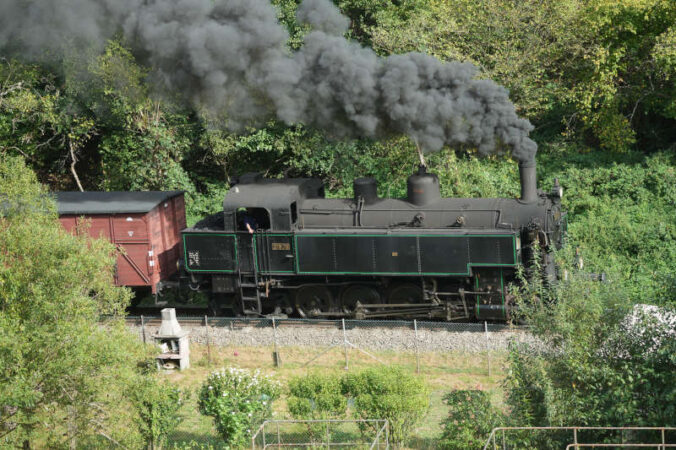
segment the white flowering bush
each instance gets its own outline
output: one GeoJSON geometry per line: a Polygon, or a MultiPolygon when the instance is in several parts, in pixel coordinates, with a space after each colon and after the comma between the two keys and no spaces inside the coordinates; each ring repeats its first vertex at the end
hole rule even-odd
{"type": "Polygon", "coordinates": [[[199,409],[202,414],[213,417],[216,429],[227,445],[234,447],[238,447],[246,445],[251,436],[261,424],[272,416],[272,402],[280,396],[280,385],[267,375],[263,375],[257,370],[253,373],[248,370],[231,367],[217,371],[211,373],[201,387],[199,393],[199,409]]]}

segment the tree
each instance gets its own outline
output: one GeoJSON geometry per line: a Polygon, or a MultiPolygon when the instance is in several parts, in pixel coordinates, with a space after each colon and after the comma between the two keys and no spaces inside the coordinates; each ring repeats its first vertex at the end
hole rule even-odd
{"type": "Polygon", "coordinates": [[[143,347],[126,329],[121,316],[129,300],[129,291],[113,286],[114,249],[107,241],[67,234],[56,220],[54,203],[20,158],[0,154],[0,445],[14,445],[67,446],[71,448],[105,442],[116,442],[135,447],[140,443],[139,433],[114,425],[133,421],[133,412],[124,396],[125,388],[138,380],[137,362],[145,357],[143,347]],[[98,321],[103,314],[111,316],[103,324],[98,321]]]}
{"type": "Polygon", "coordinates": [[[419,51],[447,60],[470,61],[482,69],[482,75],[506,86],[519,111],[537,125],[539,133],[551,135],[563,132],[571,136],[580,136],[609,151],[625,152],[638,141],[643,149],[658,149],[674,141],[674,104],[673,25],[676,20],[676,4],[669,0],[594,1],[571,0],[522,1],[496,0],[481,2],[462,0],[453,2],[409,0],[378,10],[370,30],[374,49],[384,54],[419,51]]]}
{"type": "MultiPolygon", "coordinates": [[[[647,308],[657,314],[643,314],[644,308],[636,308],[620,285],[590,281],[587,275],[573,273],[571,280],[546,289],[536,283],[529,283],[515,291],[521,316],[531,327],[532,332],[539,340],[539,344],[514,346],[509,353],[509,372],[505,384],[512,422],[521,426],[673,426],[676,409],[676,335],[673,330],[676,313],[668,308],[647,308]],[[671,323],[663,321],[659,317],[671,317],[671,323]]],[[[541,436],[538,441],[530,444],[538,448],[559,448],[561,442],[541,436]]]]}

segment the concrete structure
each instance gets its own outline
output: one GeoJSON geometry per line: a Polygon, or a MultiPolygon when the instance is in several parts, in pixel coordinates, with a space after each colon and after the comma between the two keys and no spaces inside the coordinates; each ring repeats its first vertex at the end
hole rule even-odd
{"type": "Polygon", "coordinates": [[[171,370],[176,368],[183,370],[190,367],[189,348],[189,332],[182,330],[180,325],[176,319],[175,308],[166,308],[161,311],[162,317],[162,323],[157,333],[153,337],[154,341],[160,348],[162,353],[156,357],[158,370],[164,369],[171,370]]]}

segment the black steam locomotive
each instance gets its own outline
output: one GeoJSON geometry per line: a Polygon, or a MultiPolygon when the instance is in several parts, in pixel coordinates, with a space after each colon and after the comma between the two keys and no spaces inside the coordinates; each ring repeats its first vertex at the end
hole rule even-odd
{"type": "Polygon", "coordinates": [[[379,317],[504,320],[509,316],[510,299],[505,287],[514,280],[517,264],[529,265],[533,243],[538,242],[543,260],[544,277],[555,278],[555,268],[551,250],[561,247],[565,228],[565,216],[560,203],[562,191],[557,182],[549,195],[537,190],[535,163],[520,163],[521,197],[484,199],[441,198],[438,177],[422,168],[408,179],[407,199],[378,198],[375,179],[359,178],[354,181],[354,199],[324,199],[324,187],[319,179],[266,179],[255,173],[240,177],[225,197],[222,211],[183,231],[184,270],[193,289],[209,290],[214,314],[229,309],[243,315],[294,314],[309,318],[330,317],[374,318],[379,317]]]}

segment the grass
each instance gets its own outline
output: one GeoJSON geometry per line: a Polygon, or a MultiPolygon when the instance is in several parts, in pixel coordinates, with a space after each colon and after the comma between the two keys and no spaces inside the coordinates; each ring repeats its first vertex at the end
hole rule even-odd
{"type": "MultiPolygon", "coordinates": [[[[321,352],[317,350],[297,347],[280,348],[282,366],[277,368],[273,366],[272,347],[210,347],[191,344],[191,368],[182,372],[171,372],[165,376],[178,387],[191,391],[192,395],[181,411],[183,420],[170,437],[169,444],[181,446],[192,442],[220,449],[221,441],[216,434],[211,419],[198,413],[196,392],[203,381],[212,370],[231,366],[250,369],[259,369],[265,374],[271,375],[284,386],[290,378],[315,371],[345,373],[345,353],[342,347],[335,348],[306,365],[313,358],[321,352]]],[[[488,354],[472,354],[457,352],[424,352],[419,355],[420,376],[424,378],[431,391],[430,407],[425,418],[420,423],[409,443],[411,448],[435,448],[435,441],[441,433],[440,423],[447,416],[447,408],[441,400],[446,392],[456,389],[480,389],[489,391],[496,398],[502,397],[500,383],[504,377],[505,354],[490,354],[491,375],[488,374],[488,354]]],[[[389,366],[397,366],[412,373],[416,373],[416,358],[413,352],[387,351],[369,352],[371,356],[354,349],[348,349],[348,365],[351,372],[384,363],[389,366]]],[[[274,414],[276,419],[291,419],[286,407],[286,393],[275,404],[274,414]]]]}

